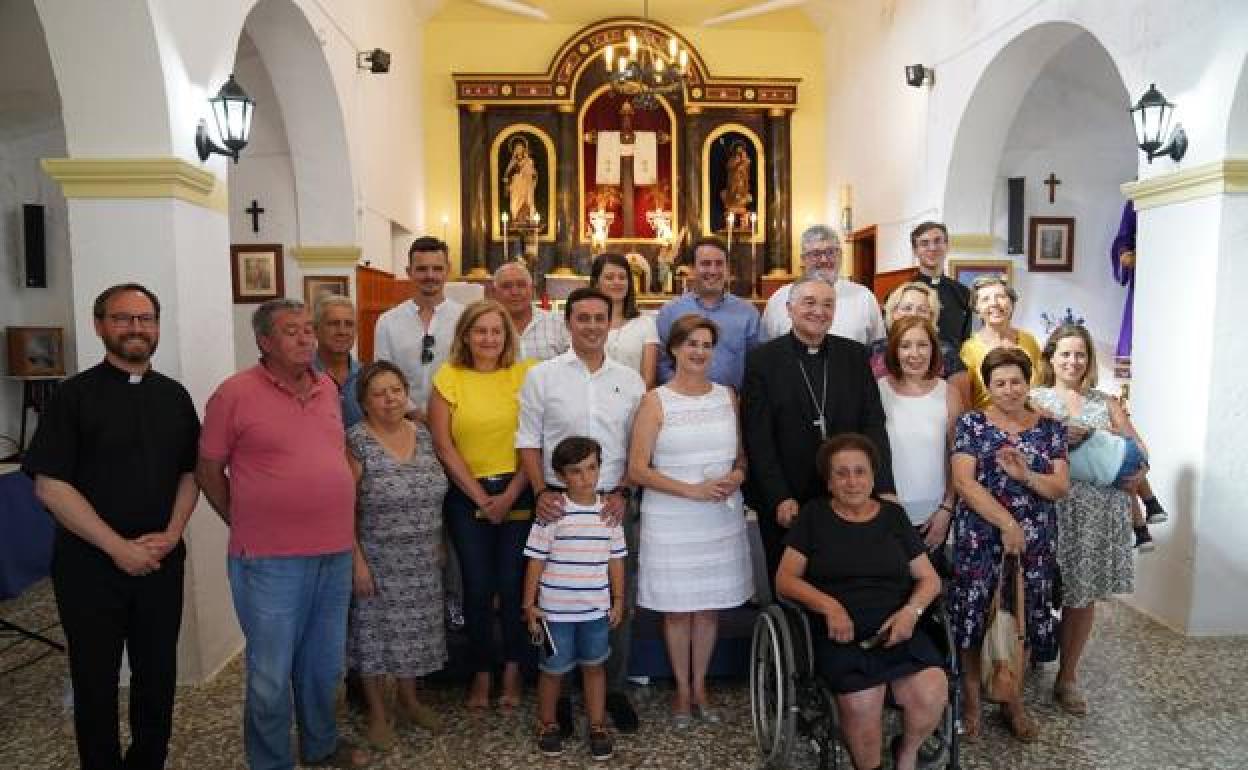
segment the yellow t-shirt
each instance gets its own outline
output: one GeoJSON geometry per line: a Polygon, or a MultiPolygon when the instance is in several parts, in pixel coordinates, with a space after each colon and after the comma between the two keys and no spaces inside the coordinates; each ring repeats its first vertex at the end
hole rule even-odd
{"type": "MultiPolygon", "coordinates": [[[[983,409],[989,405],[990,398],[983,381],[980,369],[983,360],[991,349],[976,335],[972,335],[963,345],[960,351],[960,357],[966,367],[971,378],[973,388],[972,405],[974,409],[983,409]]],[[[1017,332],[1018,338],[1018,347],[1022,349],[1032,361],[1031,385],[1036,386],[1040,384],[1039,362],[1041,361],[1041,349],[1034,337],[1020,328],[1017,332]]]]}
{"type": "Polygon", "coordinates": [[[454,444],[475,477],[492,476],[516,472],[517,468],[515,441],[519,415],[519,394],[527,372],[537,361],[530,359],[517,362],[508,368],[485,373],[447,363],[440,367],[433,378],[433,386],[449,405],[451,414],[450,427],[454,444]]]}

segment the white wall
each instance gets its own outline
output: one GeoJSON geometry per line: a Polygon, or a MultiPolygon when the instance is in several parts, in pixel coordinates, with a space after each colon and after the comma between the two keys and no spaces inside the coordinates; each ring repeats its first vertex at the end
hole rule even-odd
{"type": "MultiPolygon", "coordinates": [[[[7,326],[59,326],[64,329],[66,366],[70,373],[77,371],[66,202],[58,186],[43,173],[38,159],[49,156],[63,156],[65,152],[64,131],[58,126],[19,136],[0,131],[0,330],[7,326]],[[44,204],[45,208],[45,239],[48,281],[47,288],[26,288],[24,282],[24,252],[22,203],[44,204]]],[[[0,437],[18,438],[20,419],[21,387],[16,381],[0,378],[0,437]]],[[[9,442],[0,439],[0,457],[11,453],[9,442]]],[[[32,412],[27,429],[27,441],[32,437],[35,420],[32,412]]]]}
{"type": "MultiPolygon", "coordinates": [[[[234,69],[236,77],[263,109],[257,109],[253,119],[251,139],[239,164],[231,167],[229,176],[230,224],[230,242],[234,244],[257,243],[281,243],[284,248],[284,280],[286,297],[302,298],[301,274],[294,259],[290,257],[290,249],[298,243],[298,216],[290,151],[284,122],[269,74],[250,39],[244,35],[234,69]],[[253,233],[251,216],[245,213],[254,198],[265,211],[259,218],[260,230],[253,233]]],[[[253,365],[259,355],[249,323],[256,304],[232,305],[234,347],[236,368],[241,369],[253,365]]]]}
{"type": "Polygon", "coordinates": [[[1032,332],[1043,343],[1047,326],[1040,316],[1060,317],[1068,308],[1084,319],[1096,339],[1102,366],[1101,384],[1113,393],[1112,365],[1127,290],[1113,278],[1109,254],[1125,201],[1119,185],[1134,178],[1135,166],[1131,121],[1119,105],[1125,97],[1122,83],[1103,49],[1087,35],[1079,35],[1059,52],[1026,93],[1002,151],[993,203],[994,258],[1005,257],[1008,218],[1005,179],[1020,176],[1025,178],[1025,222],[1034,216],[1070,216],[1076,218],[1074,268],[1070,273],[1027,272],[1027,254],[1013,255],[1016,284],[1022,296],[1015,319],[1018,325],[1032,332]],[[1041,182],[1052,172],[1059,178],[1054,204],[1048,203],[1048,187],[1041,182]]]}

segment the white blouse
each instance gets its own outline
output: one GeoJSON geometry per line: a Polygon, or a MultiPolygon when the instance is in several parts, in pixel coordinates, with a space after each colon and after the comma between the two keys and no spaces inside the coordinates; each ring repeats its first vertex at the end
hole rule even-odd
{"type": "Polygon", "coordinates": [[[627,321],[619,328],[609,330],[606,345],[607,356],[641,374],[641,367],[644,350],[647,344],[659,345],[660,341],[654,316],[644,312],[637,317],[627,321]]]}

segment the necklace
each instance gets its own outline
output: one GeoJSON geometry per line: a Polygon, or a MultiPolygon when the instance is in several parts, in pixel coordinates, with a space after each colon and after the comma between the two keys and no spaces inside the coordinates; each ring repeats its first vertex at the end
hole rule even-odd
{"type": "Polygon", "coordinates": [[[804,382],[806,386],[815,411],[818,418],[812,421],[812,426],[818,430],[822,439],[827,439],[827,427],[825,414],[828,358],[824,356],[823,363],[820,399],[816,399],[813,386],[800,357],[797,362],[804,382]]]}

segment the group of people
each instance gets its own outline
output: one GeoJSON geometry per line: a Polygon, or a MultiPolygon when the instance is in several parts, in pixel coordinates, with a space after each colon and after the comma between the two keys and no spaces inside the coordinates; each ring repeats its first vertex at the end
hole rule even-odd
{"type": "MultiPolygon", "coordinates": [[[[1131,498],[1140,490],[1152,515],[1162,510],[1140,484],[1147,456],[1121,405],[1095,389],[1095,350],[1086,328],[1064,324],[1042,348],[1010,322],[1017,297],[1003,279],[982,279],[970,290],[942,276],[947,230],[928,221],[910,236],[921,275],[892,293],[882,312],[869,291],[839,277],[840,243],[831,228],[813,226],[801,237],[803,276],[774,295],[763,314],[730,291],[726,248],[712,237],[693,244],[690,290],[651,316],[639,311],[627,259],[606,253],[596,258],[588,286],[571,292],[559,314],[533,305],[533,279],[521,262],[505,263],[494,273],[493,298],[462,305],[446,297],[447,248],[434,237],[418,238],[408,251],[413,297],[380,316],[373,364],[354,360],[355,309],[347,297],[326,297],[313,310],[289,298],[265,302],[252,316],[260,363],[226,379],[209,398],[201,426],[185,388],[150,368],[160,329],[160,301],[139,283],[109,287],[92,309],[106,360],[65,382],[46,411],[24,465],[59,526],[52,578],[69,645],[79,752],[83,767],[162,767],[171,728],[185,527],[201,491],[229,528],[228,571],[235,609],[246,640],[245,751],[252,768],[292,768],[291,723],[297,721],[299,761],[310,766],[361,767],[394,744],[397,724],[440,730],[441,718],[420,697],[418,680],[447,664],[445,593],[461,593],[469,648],[468,708],[517,707],[527,666],[540,656],[537,745],[546,754],[560,754],[576,723],[561,675],[581,669],[591,757],[610,758],[613,734],[639,728],[625,688],[635,606],[659,612],[675,684],[670,717],[677,728],[719,720],[705,682],[721,612],[755,597],[745,513],[755,511],[774,588],[826,620],[815,655],[833,687],[856,767],[879,766],[879,714],[886,685],[906,709],[904,733],[893,747],[898,767],[913,767],[918,746],[941,717],[947,686],[936,647],[917,622],[934,599],[946,592],[967,675],[963,722],[968,737],[979,734],[978,649],[1005,555],[1016,556],[1025,577],[1028,645],[1037,660],[1062,659],[1053,695],[1071,713],[1087,713],[1076,675],[1097,600],[1132,589],[1131,498]],[[335,720],[336,691],[346,668],[358,675],[368,713],[364,747],[340,739],[335,720]],[[1113,481],[1070,480],[1069,457],[1099,432],[1121,438],[1094,456],[1113,481]],[[131,664],[131,746],[122,754],[116,716],[117,675],[123,643],[131,664]],[[394,707],[387,708],[386,678],[395,679],[394,707]]],[[[1020,698],[1004,705],[1008,723],[1021,739],[1036,734],[1020,698]]]]}

